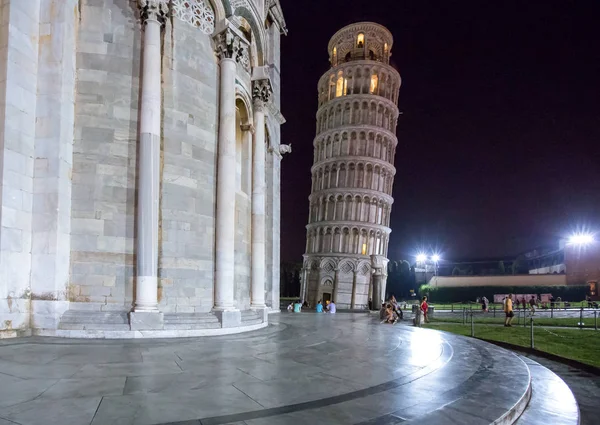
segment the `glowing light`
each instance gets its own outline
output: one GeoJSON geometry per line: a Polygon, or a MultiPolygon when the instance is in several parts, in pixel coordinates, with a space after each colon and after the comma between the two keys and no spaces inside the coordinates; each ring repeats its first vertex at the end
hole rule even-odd
{"type": "Polygon", "coordinates": [[[574,245],[588,245],[594,242],[595,241],[593,235],[588,233],[579,233],[572,235],[569,239],[569,244],[574,245]]]}
{"type": "Polygon", "coordinates": [[[437,263],[438,262],[439,262],[441,258],[440,255],[436,254],[435,253],[432,257],[432,261],[437,263]]]}
{"type": "Polygon", "coordinates": [[[426,261],[427,258],[425,254],[423,253],[419,253],[416,257],[417,262],[421,263],[426,261]]]}

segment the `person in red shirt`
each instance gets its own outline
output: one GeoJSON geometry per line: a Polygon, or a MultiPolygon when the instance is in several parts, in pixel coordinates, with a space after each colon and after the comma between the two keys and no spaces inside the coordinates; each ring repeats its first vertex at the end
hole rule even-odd
{"type": "Polygon", "coordinates": [[[425,323],[429,323],[428,318],[427,312],[428,314],[428,307],[427,298],[425,295],[422,299],[421,306],[420,306],[424,319],[425,323]]]}

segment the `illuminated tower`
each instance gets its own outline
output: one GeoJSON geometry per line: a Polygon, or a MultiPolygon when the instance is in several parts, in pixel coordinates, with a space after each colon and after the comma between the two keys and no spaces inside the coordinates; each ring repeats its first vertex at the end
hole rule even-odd
{"type": "Polygon", "coordinates": [[[392,184],[396,170],[393,165],[397,142],[396,129],[399,112],[397,105],[401,79],[399,74],[389,63],[393,41],[391,33],[383,26],[368,21],[345,26],[331,38],[328,46],[331,68],[319,79],[316,136],[314,140],[314,163],[312,169],[312,190],[309,198],[310,208],[302,278],[301,297],[314,304],[318,300],[334,299],[339,308],[366,309],[370,297],[375,307],[384,299],[387,274],[387,254],[390,231],[389,222],[392,203],[392,184]]]}

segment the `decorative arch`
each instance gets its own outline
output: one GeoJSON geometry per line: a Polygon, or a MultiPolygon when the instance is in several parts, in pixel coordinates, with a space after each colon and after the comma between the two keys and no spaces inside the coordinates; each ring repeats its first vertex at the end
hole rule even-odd
{"type": "Polygon", "coordinates": [[[252,124],[253,111],[251,98],[250,94],[246,91],[244,87],[236,83],[235,90],[235,96],[236,100],[241,100],[249,114],[248,123],[252,124]]]}
{"type": "Polygon", "coordinates": [[[235,9],[235,15],[245,18],[249,24],[255,37],[256,44],[257,60],[257,66],[263,66],[265,61],[264,40],[264,34],[261,29],[261,26],[257,24],[257,20],[254,14],[247,8],[243,6],[240,6],[235,9]]]}
{"type": "Polygon", "coordinates": [[[334,260],[330,258],[326,258],[321,261],[320,268],[323,271],[328,273],[332,273],[335,269],[336,268],[336,264],[334,260]]]}
{"type": "Polygon", "coordinates": [[[339,265],[340,272],[343,274],[348,274],[352,273],[355,269],[355,265],[353,261],[349,260],[342,260],[339,265]]]}

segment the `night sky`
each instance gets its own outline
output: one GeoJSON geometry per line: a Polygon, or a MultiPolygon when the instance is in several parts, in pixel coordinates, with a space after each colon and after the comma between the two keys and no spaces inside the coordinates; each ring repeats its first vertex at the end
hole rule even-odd
{"type": "Polygon", "coordinates": [[[280,0],[290,33],[282,38],[282,111],[288,122],[282,126],[282,143],[293,145],[293,152],[282,160],[282,205],[281,260],[301,262],[304,251],[311,178],[318,78],[329,68],[327,46],[330,37],[345,25],[360,21],[374,21],[387,27],[394,36],[392,63],[403,77],[399,103],[398,146],[395,161],[394,201],[391,220],[390,259],[413,259],[418,249],[439,250],[446,259],[515,255],[530,248],[556,240],[577,228],[600,230],[600,7],[598,0],[522,1],[379,0],[363,1],[335,0],[280,0]]]}

